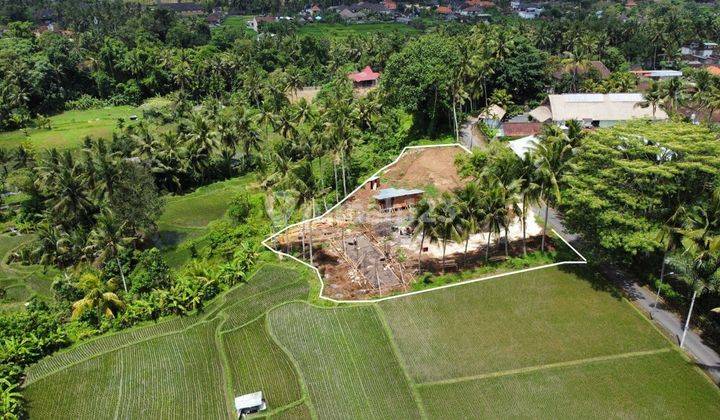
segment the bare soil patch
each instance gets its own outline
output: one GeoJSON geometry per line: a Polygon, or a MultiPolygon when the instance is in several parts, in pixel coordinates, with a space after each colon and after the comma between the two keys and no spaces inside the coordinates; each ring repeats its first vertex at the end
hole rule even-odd
{"type": "MultiPolygon", "coordinates": [[[[341,205],[320,219],[290,228],[275,239],[276,248],[302,259],[318,268],[324,281],[323,295],[331,298],[352,300],[373,298],[409,290],[412,284],[422,272],[436,273],[469,269],[484,265],[488,233],[483,231],[471,236],[466,250],[465,243],[449,242],[446,247],[444,267],[442,261],[442,244],[424,241],[422,255],[419,259],[420,238],[414,238],[410,229],[414,210],[411,203],[407,207],[387,209],[385,201],[374,198],[384,189],[422,189],[424,196],[431,198],[442,192],[448,192],[465,185],[454,164],[459,153],[467,153],[460,147],[453,145],[445,147],[409,149],[375,181],[368,181],[341,205]]],[[[510,255],[522,254],[521,230],[519,221],[508,232],[510,255]]],[[[504,238],[492,234],[489,253],[493,261],[504,257],[504,238]]],[[[539,234],[540,228],[528,214],[528,237],[539,234]]],[[[537,240],[528,240],[529,252],[537,248],[537,240]]]]}

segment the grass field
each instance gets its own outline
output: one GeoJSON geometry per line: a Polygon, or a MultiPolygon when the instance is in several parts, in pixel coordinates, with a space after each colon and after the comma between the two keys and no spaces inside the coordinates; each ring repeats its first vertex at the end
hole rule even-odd
{"type": "Polygon", "coordinates": [[[30,368],[25,390],[32,418],[173,417],[181,413],[172,409],[182,405],[185,418],[229,418],[232,396],[262,389],[269,405],[265,418],[656,418],[718,418],[720,414],[720,391],[616,291],[583,268],[550,268],[372,304],[321,308],[307,304],[309,273],[288,269],[286,265],[266,265],[249,282],[212,301],[204,313],[102,337],[47,358],[30,368]]]}
{"type": "Polygon", "coordinates": [[[231,201],[237,193],[252,187],[253,179],[250,175],[210,184],[185,195],[171,196],[166,197],[165,208],[158,221],[160,240],[160,247],[164,256],[170,265],[174,267],[181,267],[190,257],[190,251],[182,246],[182,242],[201,236],[209,223],[224,216],[231,201]]]}
{"type": "Polygon", "coordinates": [[[593,284],[562,267],[553,267],[489,281],[470,284],[465,287],[448,289],[442,293],[428,293],[382,302],[379,307],[388,321],[412,377],[418,382],[434,381],[571,360],[668,347],[669,343],[654,330],[621,299],[610,296],[607,292],[595,289],[593,284]],[[446,328],[447,325],[473,326],[471,328],[446,328]]]}
{"type": "Polygon", "coordinates": [[[581,364],[458,382],[424,387],[420,387],[420,393],[430,418],[445,418],[451,411],[456,418],[562,418],[575,419],[674,418],[701,419],[720,418],[720,393],[673,349],[659,353],[585,363],[581,364]]]}
{"type": "Polygon", "coordinates": [[[7,311],[15,311],[23,308],[24,303],[34,295],[45,297],[52,295],[51,284],[58,271],[51,268],[44,269],[38,265],[25,266],[17,264],[8,264],[8,259],[11,253],[19,246],[33,239],[33,235],[22,235],[16,236],[0,235],[0,285],[6,292],[5,298],[0,301],[0,310],[7,311]]]}
{"type": "Polygon", "coordinates": [[[386,23],[345,24],[316,23],[301,26],[298,31],[298,35],[306,35],[319,37],[344,38],[355,35],[361,35],[377,33],[388,34],[398,33],[405,34],[420,34],[421,31],[408,25],[400,23],[390,22],[386,23]]]}
{"type": "Polygon", "coordinates": [[[50,148],[67,149],[80,147],[85,136],[109,138],[114,130],[119,118],[127,119],[132,115],[139,115],[138,108],[127,106],[117,106],[98,109],[82,110],[72,110],[50,117],[52,130],[34,128],[27,131],[29,136],[27,140],[22,130],[7,132],[0,132],[0,147],[13,148],[27,141],[38,149],[46,149],[50,148]]]}

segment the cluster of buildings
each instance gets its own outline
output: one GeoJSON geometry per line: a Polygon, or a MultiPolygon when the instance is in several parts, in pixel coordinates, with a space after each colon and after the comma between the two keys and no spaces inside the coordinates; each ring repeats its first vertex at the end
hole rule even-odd
{"type": "Polygon", "coordinates": [[[479,118],[489,127],[497,130],[499,136],[516,137],[534,136],[540,133],[544,124],[554,124],[564,128],[567,121],[580,121],[585,129],[609,127],[621,122],[636,119],[667,120],[668,116],[666,112],[658,106],[654,108],[651,104],[647,103],[642,93],[568,93],[566,94],[550,94],[545,102],[530,111],[503,121],[505,110],[495,105],[480,114],[479,118]]]}
{"type": "Polygon", "coordinates": [[[324,14],[335,13],[343,20],[353,22],[361,22],[373,20],[393,20],[398,22],[407,23],[424,13],[435,14],[446,20],[477,18],[486,18],[490,16],[488,10],[495,8],[495,4],[488,0],[454,0],[431,3],[404,2],[393,0],[383,0],[379,2],[362,1],[355,3],[330,6],[323,10],[316,3],[304,10],[301,14],[301,18],[307,21],[315,21],[322,20],[324,14]]]}

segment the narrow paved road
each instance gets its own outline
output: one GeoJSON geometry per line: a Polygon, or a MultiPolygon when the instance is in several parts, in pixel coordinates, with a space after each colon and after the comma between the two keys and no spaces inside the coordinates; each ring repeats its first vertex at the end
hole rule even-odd
{"type": "Polygon", "coordinates": [[[465,146],[469,149],[477,148],[481,148],[485,146],[484,141],[476,136],[473,131],[473,127],[477,122],[477,118],[473,117],[468,117],[464,124],[461,125],[460,130],[460,140],[464,146],[465,146]]]}
{"type": "MultiPolygon", "coordinates": [[[[608,266],[601,270],[604,275],[622,288],[629,300],[649,316],[655,324],[663,329],[679,343],[684,325],[684,317],[681,318],[660,300],[656,309],[655,306],[655,293],[637,282],[631,275],[614,267],[608,266]]],[[[685,339],[684,348],[695,360],[697,365],[705,370],[716,383],[720,383],[720,355],[708,345],[704,341],[700,336],[691,330],[689,330],[685,339]]],[[[549,215],[548,224],[561,234],[578,249],[581,245],[579,235],[571,234],[566,230],[558,213],[551,209],[549,215]]]]}

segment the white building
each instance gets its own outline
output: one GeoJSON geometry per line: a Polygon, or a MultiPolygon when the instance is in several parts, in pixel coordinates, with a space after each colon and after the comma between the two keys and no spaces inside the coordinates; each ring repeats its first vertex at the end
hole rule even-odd
{"type": "Polygon", "coordinates": [[[566,121],[575,120],[582,121],[586,127],[608,127],[622,121],[644,118],[656,120],[666,120],[669,116],[658,106],[654,111],[651,105],[643,107],[644,98],[641,93],[618,93],[604,94],[590,93],[588,94],[561,94],[549,95],[549,100],[547,104],[537,107],[530,112],[530,116],[541,123],[552,122],[562,126],[566,121]]]}

